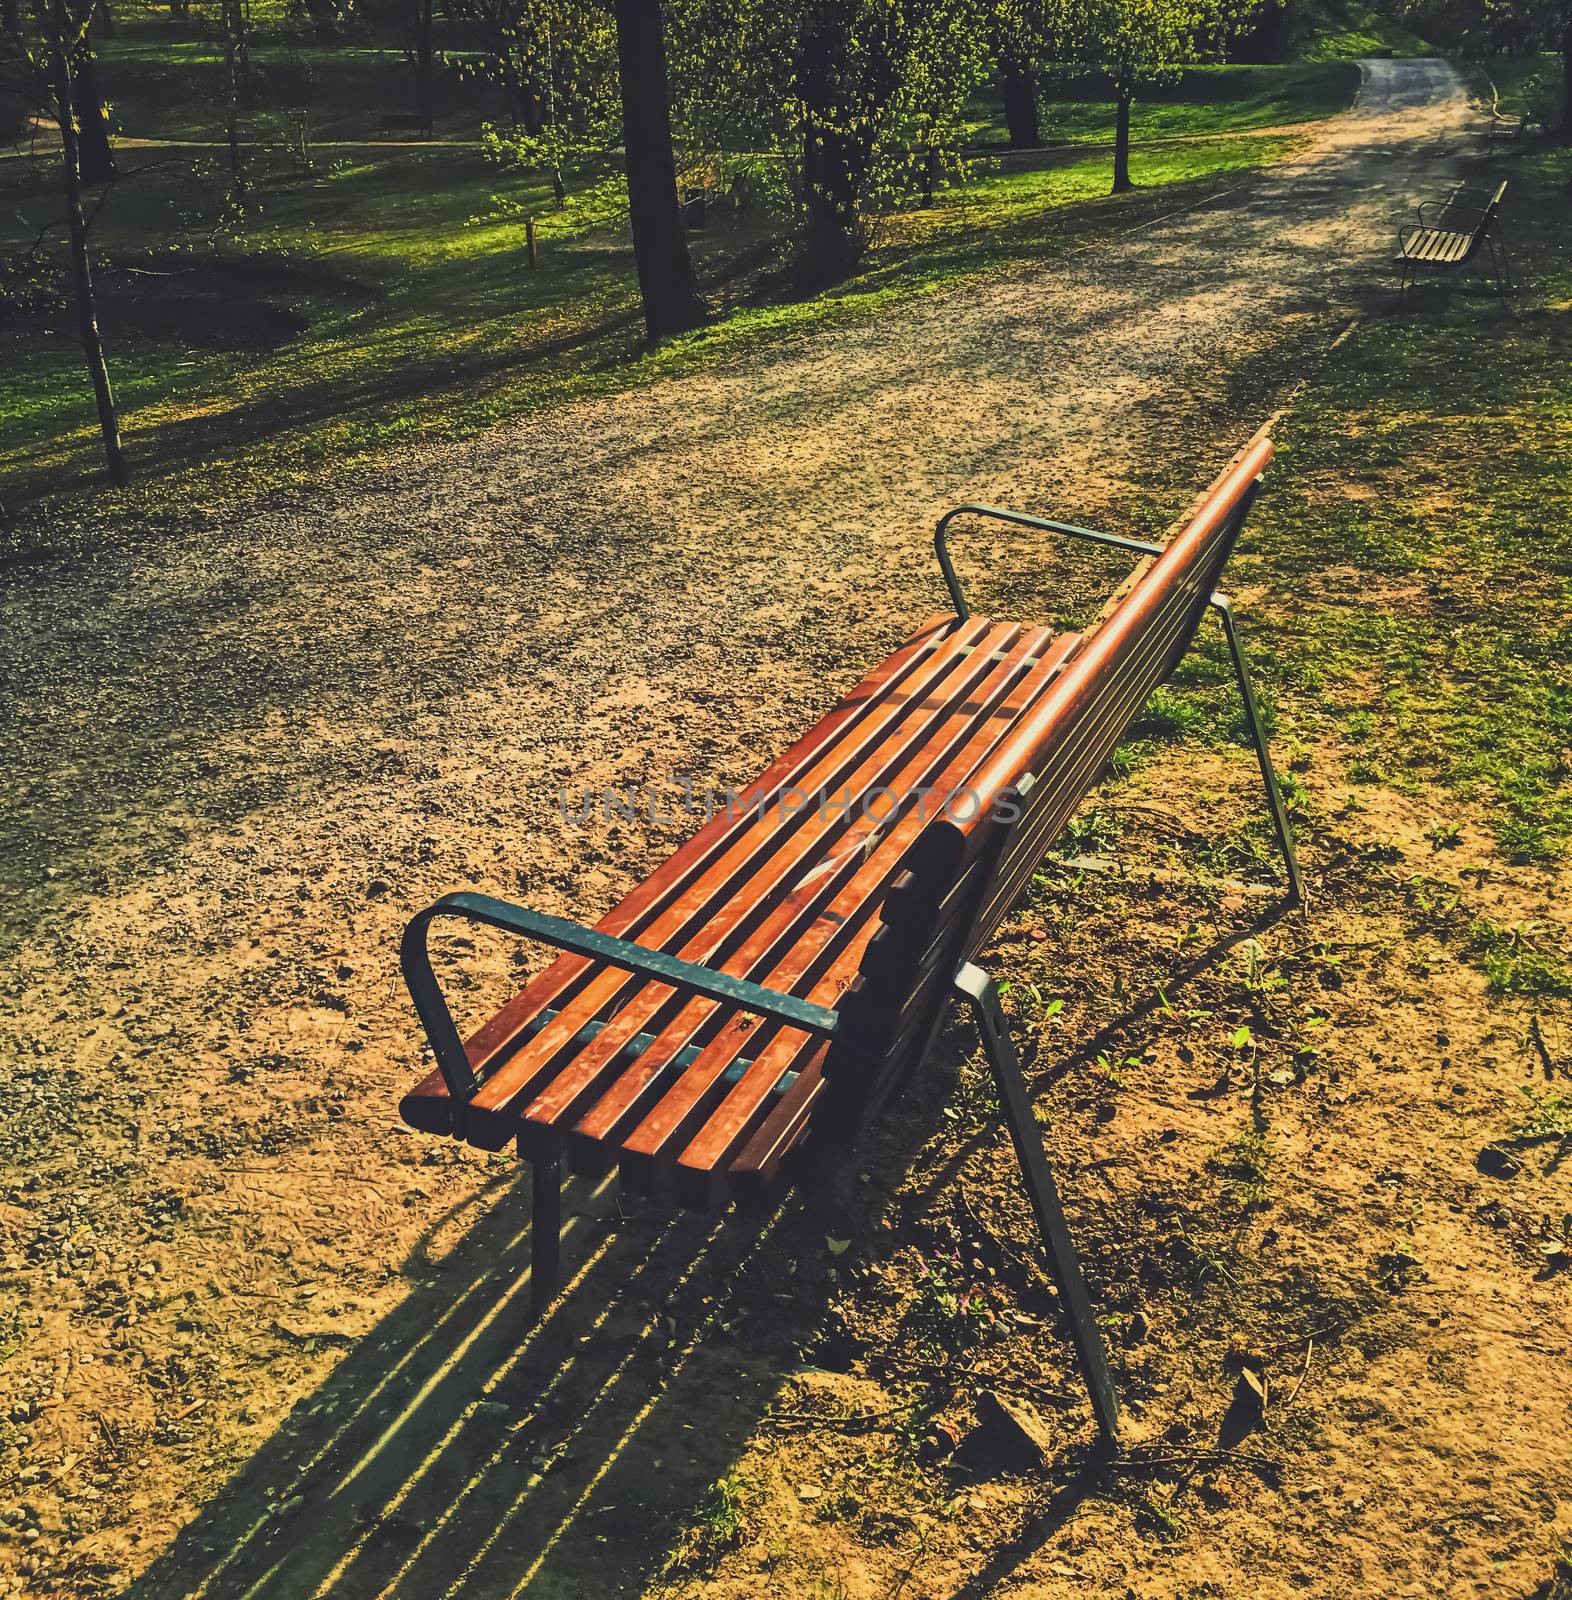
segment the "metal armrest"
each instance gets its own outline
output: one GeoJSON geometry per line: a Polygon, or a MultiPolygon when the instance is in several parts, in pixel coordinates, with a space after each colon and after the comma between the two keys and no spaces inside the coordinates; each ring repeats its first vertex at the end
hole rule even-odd
{"type": "Polygon", "coordinates": [[[1147,556],[1162,555],[1166,546],[1122,535],[1108,533],[985,504],[967,503],[954,508],[941,517],[936,527],[934,542],[935,553],[959,620],[966,621],[970,612],[948,551],[948,535],[951,522],[966,514],[1058,534],[1147,556]]]}
{"type": "Polygon", "coordinates": [[[456,892],[443,897],[410,920],[401,938],[400,963],[406,984],[451,1096],[466,1102],[480,1086],[431,965],[428,948],[428,927],[437,917],[455,917],[492,926],[653,979],[688,995],[698,996],[826,1038],[834,1035],[838,1022],[836,1011],[630,941],[474,892],[456,892]]]}

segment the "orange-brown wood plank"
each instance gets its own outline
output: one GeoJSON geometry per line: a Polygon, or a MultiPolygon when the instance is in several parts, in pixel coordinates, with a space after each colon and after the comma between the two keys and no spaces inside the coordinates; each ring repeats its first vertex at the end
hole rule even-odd
{"type": "MultiPolygon", "coordinates": [[[[953,614],[930,617],[906,642],[876,667],[822,719],[740,794],[737,818],[718,817],[687,842],[595,925],[602,931],[622,937],[636,937],[670,899],[721,850],[743,826],[748,810],[762,799],[787,789],[803,767],[870,704],[893,691],[956,628],[953,614]]],[[[578,956],[560,956],[468,1038],[465,1051],[479,1078],[488,1078],[523,1042],[528,1027],[544,1010],[571,997],[596,969],[596,964],[578,956]]],[[[409,1124],[430,1131],[452,1132],[453,1114],[440,1071],[432,1071],[405,1098],[400,1111],[409,1124]]]]}
{"type": "MultiPolygon", "coordinates": [[[[747,1139],[784,1073],[801,1067],[795,1057],[808,1040],[785,1029],[781,1038],[759,1050],[742,1076],[712,1108],[715,1086],[706,1080],[705,1061],[696,1062],[648,1120],[626,1141],[623,1166],[635,1183],[648,1180],[645,1164],[665,1168],[675,1163],[679,1191],[688,1204],[714,1204],[729,1159],[747,1139]]],[[[1045,690],[1076,642],[1072,635],[1051,642],[1034,638],[1026,642],[1029,653],[996,678],[993,704],[934,744],[925,781],[938,796],[958,791],[1026,707],[1045,690]]],[[[865,909],[857,938],[845,942],[811,993],[821,1004],[834,1005],[859,968],[866,945],[878,926],[866,907],[880,907],[912,841],[930,820],[913,806],[889,834],[833,907],[836,914],[850,919],[858,905],[865,909]]],[[[788,962],[762,979],[773,987],[793,986],[805,961],[811,957],[811,937],[794,949],[788,962]]],[[[731,1064],[719,1054],[724,1034],[705,1053],[722,1072],[731,1064]]],[[[745,1053],[741,1040],[734,1042],[733,1057],[745,1053]]]]}
{"type": "MultiPolygon", "coordinates": [[[[804,976],[812,959],[852,934],[858,910],[871,917],[866,895],[840,902],[833,897],[894,823],[854,815],[816,818],[762,869],[779,893],[768,901],[763,918],[721,964],[732,975],[759,978],[783,990],[804,976]],[[759,969],[789,953],[790,977],[759,969]]],[[[893,807],[903,806],[938,771],[930,752],[947,727],[965,728],[992,700],[977,701],[989,681],[1005,683],[1048,638],[1045,629],[1018,639],[1016,628],[990,629],[965,666],[911,709],[843,785],[854,805],[873,790],[887,790],[893,807]]],[[[679,1025],[668,1025],[659,1039],[619,1076],[576,1126],[573,1144],[619,1139],[666,1090],[663,1071],[675,1054],[692,1042],[694,1030],[717,1010],[710,1002],[693,1001],[684,1008],[679,1025]]],[[[727,1036],[735,1042],[755,1026],[752,1019],[740,1018],[727,1036]]],[[[683,1083],[701,1067],[697,1061],[682,1072],[683,1083]]]]}
{"type": "Polygon", "coordinates": [[[728,1173],[728,1186],[731,1196],[740,1204],[757,1207],[769,1204],[780,1192],[783,1170],[793,1154],[805,1141],[813,1114],[827,1091],[821,1069],[825,1052],[822,1048],[761,1122],[732,1163],[728,1173]]]}
{"type": "MultiPolygon", "coordinates": [[[[773,818],[767,806],[755,814],[715,820],[723,825],[637,936],[639,942],[699,961],[709,961],[754,905],[749,896],[765,886],[757,865],[813,820],[811,811],[773,818]]],[[[601,968],[543,1029],[490,1077],[464,1110],[464,1132],[471,1142],[496,1149],[516,1132],[520,1109],[572,1058],[572,1042],[585,1026],[645,989],[659,990],[664,1001],[673,991],[613,969],[601,968]]],[[[801,793],[834,792],[912,702],[919,701],[965,662],[990,630],[969,624],[940,636],[879,693],[862,701],[860,713],[837,722],[837,738],[815,740],[807,762],[793,764],[791,787],[801,793]]],[[[783,784],[765,792],[783,795],[783,784]]]]}

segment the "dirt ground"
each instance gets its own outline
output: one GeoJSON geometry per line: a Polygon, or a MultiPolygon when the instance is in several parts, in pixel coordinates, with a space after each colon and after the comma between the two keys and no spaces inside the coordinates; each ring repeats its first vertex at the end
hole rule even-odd
{"type": "MultiPolygon", "coordinates": [[[[559,790],[743,782],[940,599],[925,532],[947,503],[984,498],[1154,532],[1278,405],[1368,298],[1396,216],[1455,171],[1464,100],[1441,62],[1374,62],[1360,104],[1304,157],[1195,212],[698,375],[550,414],[465,447],[390,459],[385,476],[335,495],[129,536],[82,560],[10,575],[0,666],[10,690],[2,788],[7,1105],[0,1127],[0,1594],[138,1596],[741,1595],[1530,1596],[1572,1521],[1572,1297],[1555,1243],[1572,1191],[1555,1143],[1491,1155],[1524,1112],[1522,1089],[1572,1073],[1567,1006],[1494,997],[1467,943],[1469,922],[1566,928],[1567,869],[1505,867],[1476,820],[1443,795],[1346,784],[1335,753],[1301,745],[1310,914],[1279,916],[1269,863],[1244,859],[1257,802],[1248,753],[1168,749],[1108,794],[993,953],[1032,1053],[1044,1118],[1110,1331],[1134,1445],[1114,1470],[1090,1459],[1087,1418],[971,1043],[959,1028],[862,1161],[758,1230],[637,1213],[607,1193],[581,1197],[579,1278],[543,1326],[525,1331],[527,1199],[512,1164],[402,1131],[394,1107],[423,1064],[395,956],[403,919],[442,890],[467,885],[592,919],[677,842],[669,827],[568,823],[559,790]],[[944,1442],[970,1428],[981,1389],[1031,1401],[1059,1443],[1041,1469],[944,1442]],[[1265,1382],[1264,1417],[1232,1403],[1245,1368],[1265,1382]]],[[[1042,618],[1115,577],[979,537],[962,556],[986,606],[1042,618]]],[[[514,952],[479,939],[460,991],[479,1015],[517,982],[514,952]]]]}

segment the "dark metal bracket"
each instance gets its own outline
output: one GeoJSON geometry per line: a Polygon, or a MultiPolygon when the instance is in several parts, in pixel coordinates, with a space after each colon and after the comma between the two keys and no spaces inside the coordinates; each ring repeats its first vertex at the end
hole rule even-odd
{"type": "Polygon", "coordinates": [[[437,917],[451,917],[486,924],[668,984],[682,995],[705,998],[820,1037],[833,1037],[839,1020],[833,1010],[628,940],[608,935],[561,918],[519,907],[483,894],[462,892],[448,894],[409,920],[401,940],[400,961],[404,979],[451,1096],[458,1102],[467,1102],[480,1086],[430,962],[428,928],[437,917]]]}
{"type": "MultiPolygon", "coordinates": [[[[1228,598],[1216,591],[1208,602],[1221,618],[1278,841],[1284,860],[1292,904],[1304,905],[1305,895],[1292,833],[1275,772],[1236,621],[1228,598]]],[[[940,519],[935,530],[935,551],[945,583],[960,621],[966,621],[971,613],[948,550],[949,525],[964,514],[983,517],[1066,536],[1146,556],[1161,556],[1165,545],[972,502],[953,508],[940,519]]],[[[1236,513],[1241,524],[1253,499],[1253,493],[1236,513]]]]}
{"type": "Polygon", "coordinates": [[[1289,886],[1290,902],[1302,906],[1306,899],[1292,831],[1273,763],[1266,731],[1261,718],[1234,613],[1226,596],[1214,591],[1209,604],[1219,615],[1229,649],[1279,846],[1284,860],[1289,886]]]}
{"type": "Polygon", "coordinates": [[[991,976],[967,962],[955,974],[954,988],[972,1012],[999,1092],[1003,1112],[1067,1318],[1072,1338],[1101,1436],[1108,1446],[1118,1445],[1118,1402],[1099,1326],[1040,1135],[1019,1059],[991,976]]]}
{"type": "Polygon", "coordinates": [[[949,554],[948,543],[950,524],[965,514],[1062,535],[1147,556],[1162,555],[1165,546],[1119,534],[1113,534],[980,503],[969,503],[955,507],[940,518],[935,531],[934,547],[944,580],[960,622],[968,620],[971,613],[949,554]]]}

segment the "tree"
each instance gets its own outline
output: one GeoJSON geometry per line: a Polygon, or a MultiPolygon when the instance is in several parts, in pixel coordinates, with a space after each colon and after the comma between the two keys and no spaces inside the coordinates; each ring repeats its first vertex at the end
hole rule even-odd
{"type": "Polygon", "coordinates": [[[248,187],[240,136],[240,125],[243,82],[249,63],[247,18],[243,0],[220,0],[220,24],[224,47],[225,81],[224,123],[230,171],[230,204],[237,211],[244,207],[248,187]]]}
{"type": "Polygon", "coordinates": [[[73,55],[73,80],[71,92],[75,110],[80,157],[80,180],[84,185],[95,186],[111,181],[116,171],[111,144],[108,118],[99,82],[96,59],[91,42],[91,11],[90,20],[84,26],[80,43],[73,55]]]}
{"type": "Polygon", "coordinates": [[[672,133],[664,24],[659,0],[614,0],[626,178],[636,263],[649,342],[698,326],[707,316],[707,307],[697,291],[678,198],[672,133]]]}
{"type": "Polygon", "coordinates": [[[1398,0],[1401,20],[1449,52],[1482,57],[1497,52],[1552,52],[1560,58],[1553,78],[1538,74],[1522,86],[1530,116],[1541,122],[1546,132],[1572,144],[1572,0],[1398,0]]]}
{"type": "Polygon", "coordinates": [[[427,137],[432,133],[435,121],[435,79],[434,12],[433,0],[406,0],[400,11],[405,53],[415,80],[417,110],[427,137]]]}
{"type": "Polygon", "coordinates": [[[851,270],[868,246],[877,217],[902,203],[929,197],[962,141],[965,99],[988,72],[989,0],[689,0],[677,10],[683,87],[681,121],[711,142],[763,151],[756,176],[792,214],[798,280],[808,289],[835,281],[851,270]],[[708,108],[696,106],[695,83],[702,84],[708,108]]]}
{"type": "Polygon", "coordinates": [[[1484,21],[1487,32],[1499,40],[1504,33],[1517,48],[1552,51],[1560,55],[1559,94],[1546,85],[1546,131],[1557,136],[1562,143],[1572,143],[1572,0],[1486,0],[1484,21]]]}
{"type": "Polygon", "coordinates": [[[117,413],[97,316],[97,303],[88,245],[90,219],[83,206],[84,119],[90,126],[103,117],[102,101],[95,94],[81,95],[82,76],[92,62],[89,32],[96,0],[36,0],[25,15],[19,4],[4,15],[5,33],[0,42],[0,66],[25,100],[52,113],[60,129],[62,148],[61,170],[70,271],[81,347],[95,399],[109,475],[114,485],[125,487],[130,480],[121,445],[117,413]]]}
{"type": "Polygon", "coordinates": [[[601,67],[600,48],[605,27],[602,15],[581,0],[454,0],[455,14],[464,20],[480,48],[481,60],[478,72],[501,89],[511,122],[536,136],[572,102],[574,85],[587,75],[594,77],[601,67]]]}
{"type": "Polygon", "coordinates": [[[1130,175],[1130,111],[1138,88],[1174,77],[1179,63],[1196,56],[1201,38],[1218,30],[1222,0],[1059,0],[1058,24],[1068,61],[1105,73],[1113,93],[1116,118],[1113,193],[1126,192],[1134,187],[1130,175]]]}
{"type": "Polygon", "coordinates": [[[1044,12],[1036,0],[1004,0],[995,7],[992,19],[992,47],[1010,147],[1017,149],[1035,148],[1042,143],[1038,97],[1039,61],[1046,45],[1044,12]]]}

